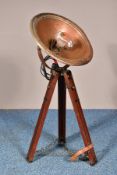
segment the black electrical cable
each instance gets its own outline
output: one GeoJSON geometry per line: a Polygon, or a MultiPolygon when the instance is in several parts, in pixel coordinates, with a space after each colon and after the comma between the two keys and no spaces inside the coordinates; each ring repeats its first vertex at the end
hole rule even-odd
{"type": "Polygon", "coordinates": [[[40,72],[42,75],[43,76],[48,80],[50,80],[51,76],[52,70],[54,70],[58,72],[66,70],[69,66],[70,65],[66,65],[63,67],[62,68],[60,67],[59,66],[56,60],[51,57],[52,56],[47,55],[44,59],[44,63],[45,62],[49,60],[53,60],[54,62],[53,64],[52,62],[52,67],[50,69],[48,68],[50,71],[50,73],[47,72],[47,68],[46,67],[42,62],[40,68],[40,72]]]}
{"type": "MultiPolygon", "coordinates": [[[[50,80],[51,74],[47,72],[46,67],[42,64],[44,63],[41,63],[40,72],[47,80],[50,80]]],[[[50,59],[52,59],[48,54],[44,59],[45,62],[49,60],[50,59]]]]}

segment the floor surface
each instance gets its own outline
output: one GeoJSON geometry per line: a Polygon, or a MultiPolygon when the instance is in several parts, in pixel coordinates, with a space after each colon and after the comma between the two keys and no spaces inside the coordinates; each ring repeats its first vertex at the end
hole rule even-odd
{"type": "MultiPolygon", "coordinates": [[[[41,155],[38,159],[32,163],[28,163],[26,160],[26,156],[31,139],[36,122],[37,118],[38,118],[39,110],[0,110],[0,175],[59,175],[63,174],[64,175],[116,175],[117,173],[117,110],[84,110],[85,117],[87,121],[88,126],[95,149],[98,161],[98,163],[94,166],[90,166],[87,162],[83,162],[78,160],[75,162],[69,162],[69,156],[66,151],[62,148],[56,147],[53,149],[49,150],[49,154],[45,155],[45,153],[41,155]]],[[[53,142],[57,137],[58,130],[57,121],[57,110],[49,110],[38,146],[38,149],[45,147],[47,147],[47,150],[50,149],[47,145],[51,143],[53,147],[53,142]]],[[[73,110],[67,110],[67,145],[70,150],[75,151],[83,147],[83,145],[79,130],[73,110]]]]}

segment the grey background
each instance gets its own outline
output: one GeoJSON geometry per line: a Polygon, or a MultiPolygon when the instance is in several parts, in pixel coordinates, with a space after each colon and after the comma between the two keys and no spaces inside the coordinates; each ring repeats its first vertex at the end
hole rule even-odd
{"type": "MultiPolygon", "coordinates": [[[[117,1],[115,0],[58,0],[11,0],[0,0],[0,109],[7,109],[40,108],[47,84],[47,80],[42,77],[39,70],[40,66],[40,62],[38,59],[36,51],[36,44],[33,39],[30,33],[29,24],[32,17],[37,14],[43,12],[51,12],[59,14],[64,16],[74,21],[84,30],[92,44],[94,51],[94,55],[93,59],[91,63],[81,67],[71,67],[79,94],[83,108],[117,108],[117,83],[116,79],[117,75],[117,1]]],[[[56,91],[53,98],[50,108],[57,108],[57,91],[56,91]]],[[[67,108],[72,108],[70,100],[68,95],[67,102],[67,108]]]]}

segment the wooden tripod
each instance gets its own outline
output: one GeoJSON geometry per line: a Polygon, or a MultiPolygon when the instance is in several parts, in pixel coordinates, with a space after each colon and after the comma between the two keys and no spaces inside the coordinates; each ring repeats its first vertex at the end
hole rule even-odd
{"type": "Polygon", "coordinates": [[[52,74],[49,82],[47,88],[45,96],[40,112],[39,116],[32,139],[27,156],[27,160],[30,162],[32,162],[33,161],[36,150],[37,145],[41,134],[44,123],[46,116],[51,100],[57,81],[58,81],[58,143],[61,144],[65,144],[66,140],[66,86],[68,89],[69,93],[73,106],[76,116],[76,117],[84,143],[85,147],[84,148],[77,151],[71,158],[71,160],[75,160],[79,155],[84,154],[86,153],[88,156],[90,164],[93,165],[96,163],[96,157],[92,143],[90,136],[85,119],[83,113],[83,112],[79,99],[74,82],[71,71],[70,70],[66,70],[62,72],[52,71],[52,74]]]}

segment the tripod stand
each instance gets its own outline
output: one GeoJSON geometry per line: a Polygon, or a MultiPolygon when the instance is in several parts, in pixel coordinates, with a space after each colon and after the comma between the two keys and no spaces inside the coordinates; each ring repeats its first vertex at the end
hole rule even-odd
{"type": "Polygon", "coordinates": [[[76,117],[80,130],[85,147],[82,149],[76,152],[71,158],[71,160],[75,160],[79,155],[83,154],[87,154],[90,164],[93,165],[96,163],[96,157],[92,143],[90,136],[85,119],[83,113],[83,112],[79,99],[74,82],[71,71],[66,68],[64,69],[59,70],[61,71],[52,70],[51,75],[50,81],[49,81],[44,99],[40,112],[39,116],[32,139],[28,153],[27,158],[28,161],[31,162],[33,161],[39,139],[41,135],[42,130],[46,116],[51,100],[57,81],[58,81],[58,143],[64,145],[66,141],[66,87],[67,87],[73,106],[76,117]]]}

